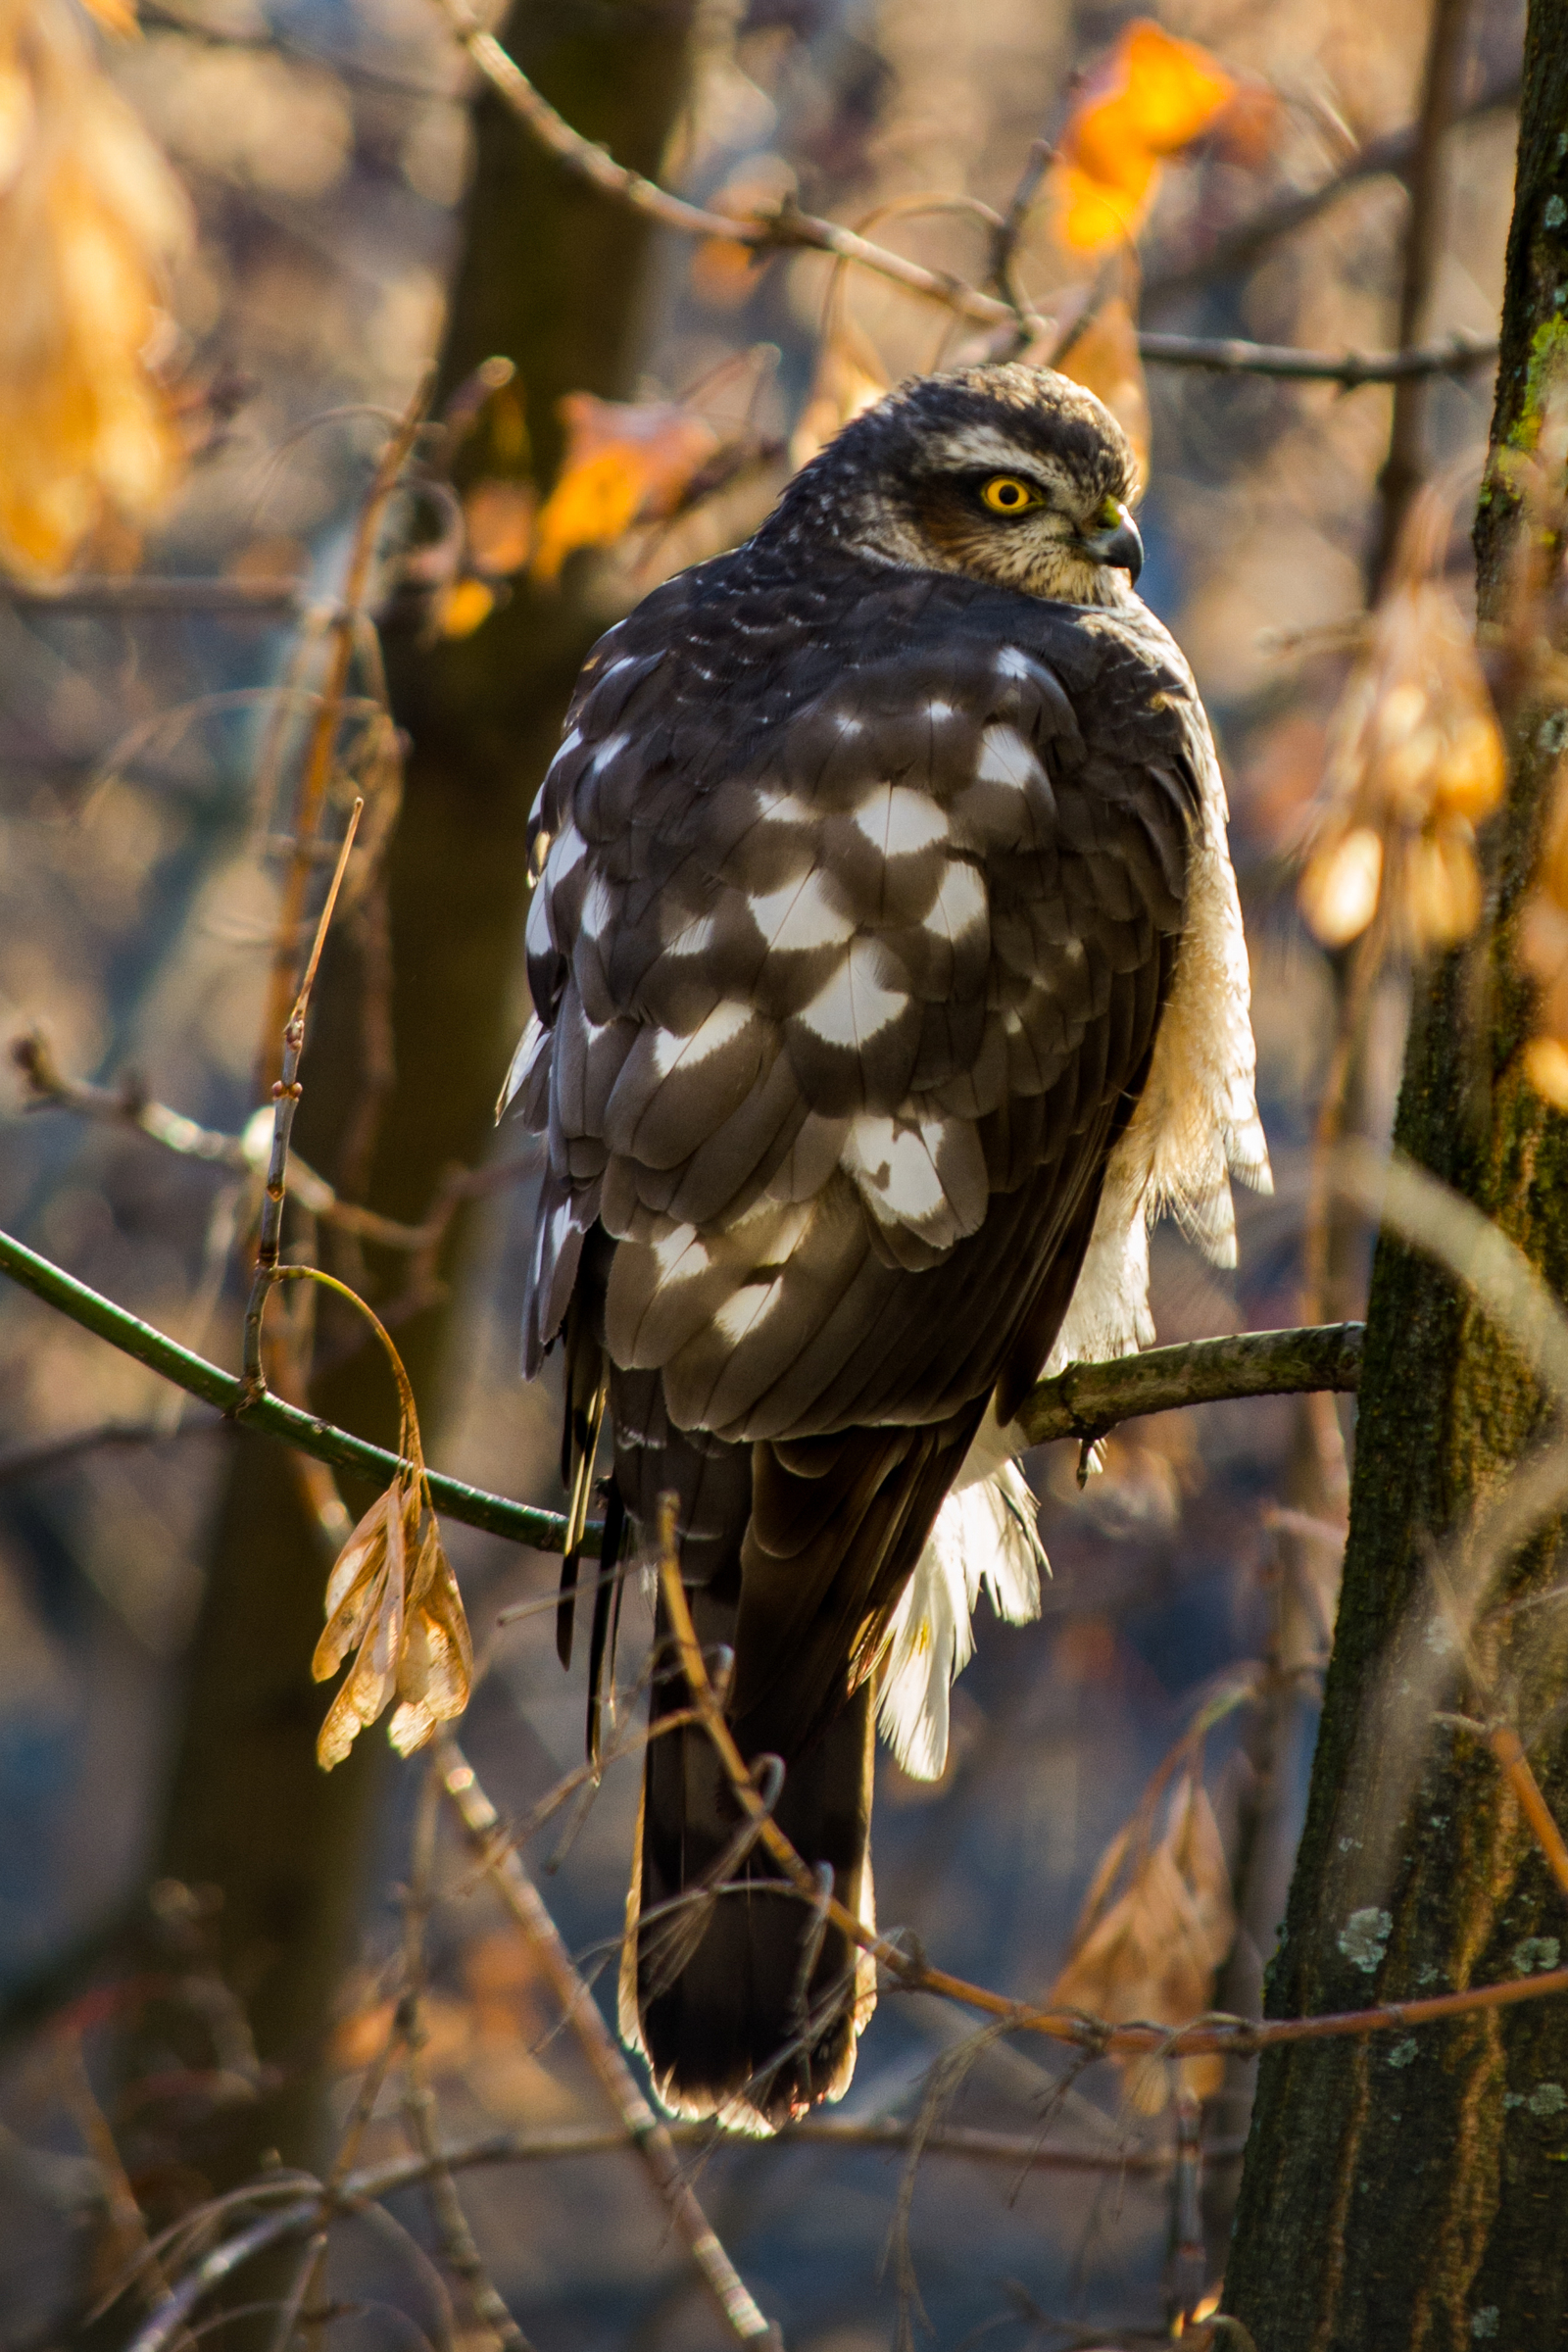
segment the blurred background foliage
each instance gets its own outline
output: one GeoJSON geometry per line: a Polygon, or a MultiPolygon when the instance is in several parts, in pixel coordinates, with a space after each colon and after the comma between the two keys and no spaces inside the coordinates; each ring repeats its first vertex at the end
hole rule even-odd
{"type": "MultiPolygon", "coordinates": [[[[435,0],[0,0],[0,1020],[22,1049],[0,1128],[0,1223],[191,1346],[235,1365],[280,1019],[350,800],[368,800],[306,1057],[292,1252],[329,1265],[374,1302],[411,1366],[431,1460],[473,1482],[559,1508],[554,1387],[519,1385],[515,1336],[533,1192],[527,1152],[488,1115],[522,1015],[523,825],[591,638],[658,578],[743,536],[825,435],[883,385],[997,340],[872,272],[657,227],[561,169],[479,76],[435,0]],[[376,464],[403,417],[415,463],[378,506],[376,464]]],[[[1145,592],[1190,653],[1221,742],[1249,930],[1274,1200],[1243,1203],[1240,1272],[1218,1276],[1170,1233],[1154,1249],[1160,1339],[1277,1325],[1359,1309],[1363,1236],[1312,1231],[1311,1152],[1323,1116],[1388,1131],[1412,956],[1474,922],[1471,835],[1499,782],[1486,682],[1467,663],[1470,564],[1462,523],[1486,449],[1489,370],[1437,374],[1422,388],[1420,525],[1387,565],[1392,390],[1139,364],[1137,327],[1342,353],[1396,344],[1411,248],[1405,184],[1432,24],[1417,0],[1172,0],[1158,27],[1098,0],[520,0],[499,34],[565,120],[625,163],[719,213],[791,203],[981,286],[1019,183],[1035,182],[1005,272],[1028,340],[1110,398],[1148,455],[1145,592]],[[1287,234],[1238,234],[1334,182],[1287,234]]],[[[86,2318],[136,2245],[267,2161],[326,2163],[393,2021],[419,1761],[396,1762],[374,1733],[329,1781],[312,1760],[322,1704],[308,1676],[326,1565],[369,1496],[231,1432],[42,1306],[8,1293],[0,1332],[0,2344],[128,2341],[127,2310],[86,2318]]],[[[947,1967],[1008,1992],[1143,2017],[1255,2009],[1293,1854],[1344,1529],[1340,1426],[1276,1398],[1133,1424],[1082,1491],[1072,1446],[1033,1461],[1053,1577],[1038,1625],[981,1629],[939,1784],[878,1764],[878,1906],[947,1967]]],[[[1201,2285],[1219,2278],[1250,2088],[1245,2065],[1149,2084],[971,2034],[934,2003],[884,1994],[844,2116],[912,2119],[935,2074],[949,2120],[1087,2149],[1101,2169],[1030,2171],[929,2154],[905,2212],[899,2156],[846,2145],[725,2145],[700,2159],[698,2188],[736,2265],[802,2352],[877,2352],[917,2293],[941,2344],[1089,2341],[1073,2326],[1161,2328],[1171,2303],[1173,2137],[1203,2102],[1201,2285]]],[[[541,2348],[722,2341],[636,2163],[603,2152],[472,2173],[463,2194],[494,2281],[541,2348]]],[[[438,1847],[423,2051],[446,2137],[605,2124],[608,2112],[529,1953],[456,1842],[438,1847]]],[[[464,1745],[503,1814],[521,1821],[580,1759],[582,1698],[549,1638],[551,1559],[448,1527],[479,1658],[464,1745]]],[[[1409,340],[1494,334],[1509,209],[1521,11],[1459,9],[1436,256],[1409,340]]],[[[609,1999],[639,1767],[622,1760],[526,1848],[568,1943],[609,1999]]],[[[396,1396],[352,1316],[277,1300],[273,1385],[389,1443],[396,1396]]],[[[359,2223],[336,2241],[333,2334],[386,2344],[439,2332],[418,2264],[359,2223]]],[[[406,2144],[391,2088],[361,2136],[360,2160],[406,2144]]],[[[1536,926],[1546,979],[1562,951],[1552,867],[1536,926]]],[[[428,2245],[424,2207],[404,2195],[396,2219],[428,2245]]]]}

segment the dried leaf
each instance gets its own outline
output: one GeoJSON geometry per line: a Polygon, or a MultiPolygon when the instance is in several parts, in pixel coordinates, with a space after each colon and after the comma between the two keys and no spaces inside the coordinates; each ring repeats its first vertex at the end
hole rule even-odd
{"type": "Polygon", "coordinates": [[[1076,336],[1059,362],[1059,371],[1094,392],[1117,419],[1131,442],[1137,463],[1140,488],[1149,483],[1151,421],[1147,383],[1139,349],[1137,323],[1132,302],[1122,293],[1105,300],[1082,333],[1076,336]]]}
{"type": "Polygon", "coordinates": [[[1299,892],[1303,914],[1318,937],[1332,947],[1360,935],[1386,895],[1392,935],[1416,951],[1452,947],[1473,931],[1482,911],[1482,888],[1473,828],[1500,806],[1507,770],[1503,744],[1469,626],[1435,571],[1447,536],[1447,512],[1430,491],[1417,502],[1404,532],[1394,584],[1377,609],[1329,731],[1324,809],[1312,839],[1299,892]]]}
{"type": "MultiPolygon", "coordinates": [[[[1211,2003],[1215,1976],[1234,1938],[1235,1919],[1221,1842],[1205,1790],[1194,1775],[1183,1775],[1170,1797],[1166,1833],[1157,1845],[1148,1845],[1145,1817],[1137,1816],[1112,1839],[1086,1899],[1069,1960],[1051,1991],[1050,2002],[1116,2022],[1140,2021],[1176,2027],[1202,2013],[1211,2003]],[[1122,1892],[1110,1901],[1110,1890],[1131,1858],[1132,1874],[1122,1892]]],[[[1124,2066],[1128,2097],[1145,2114],[1159,2113],[1169,2095],[1169,2069],[1164,2061],[1137,2059],[1124,2066]]],[[[1180,2061],[1183,2080],[1200,2097],[1218,2087],[1220,2061],[1200,2058],[1180,2061]]]]}
{"type": "Polygon", "coordinates": [[[486,477],[474,482],[464,496],[464,513],[469,560],[478,572],[493,577],[504,577],[521,570],[528,563],[533,545],[538,504],[535,487],[530,481],[486,477]]]}
{"type": "Polygon", "coordinates": [[[1235,84],[1206,50],[1170,34],[1151,20],[1130,24],[1101,69],[1090,77],[1064,130],[1053,178],[1060,238],[1073,250],[1094,252],[1135,237],[1152,202],[1161,160],[1177,153],[1207,129],[1233,95],[1235,84]]]}
{"type": "Polygon", "coordinates": [[[680,403],[612,404],[581,393],[565,396],[560,407],[567,431],[567,449],[558,481],[539,514],[532,555],[533,576],[546,581],[557,579],[567,556],[578,548],[612,545],[635,524],[658,520],[673,514],[687,488],[721,445],[713,424],[680,403]]]}
{"type": "Polygon", "coordinates": [[[495,609],[496,591],[484,580],[471,576],[456,579],[440,593],[436,602],[435,622],[440,634],[448,639],[461,639],[473,634],[495,609]]]}
{"type": "Polygon", "coordinates": [[[1299,901],[1305,920],[1318,940],[1331,949],[1345,946],[1364,932],[1376,911],[1382,879],[1384,855],[1382,835],[1369,826],[1354,826],[1322,843],[1306,865],[1299,887],[1299,901]]]}
{"type": "Polygon", "coordinates": [[[387,1343],[401,1394],[400,1452],[409,1466],[367,1511],[335,1562],[326,1590],[327,1623],[312,1660],[315,1680],[325,1680],[352,1651],[349,1673],[331,1703],[317,1741],[318,1763],[327,1771],[345,1759],[360,1732],[377,1721],[395,1695],[399,1702],[388,1730],[392,1745],[405,1756],[430,1740],[438,1724],[458,1717],[468,1703],[472,1670],[471,1641],[457,1581],[446,1556],[428,1492],[414,1398],[403,1366],[387,1343]]]}
{"type": "MultiPolygon", "coordinates": [[[[28,0],[0,19],[0,281],[7,293],[0,318],[0,562],[23,574],[49,575],[65,567],[108,510],[142,520],[164,501],[181,470],[180,435],[169,400],[146,364],[160,329],[168,271],[190,245],[191,228],[186,197],[137,119],[102,71],[82,24],[64,0],[28,0]]],[[[123,23],[123,12],[111,6],[106,21],[123,23]]]]}

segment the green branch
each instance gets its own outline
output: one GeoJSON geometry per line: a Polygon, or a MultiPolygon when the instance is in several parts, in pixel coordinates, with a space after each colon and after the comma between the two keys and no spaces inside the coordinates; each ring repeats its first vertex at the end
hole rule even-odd
{"type": "MultiPolygon", "coordinates": [[[[1325,1390],[1353,1391],[1358,1379],[1362,1326],[1340,1324],[1203,1340],[1155,1349],[1105,1364],[1074,1366],[1034,1389],[1016,1418],[1032,1444],[1067,1438],[1090,1442],[1126,1419],[1200,1402],[1325,1390]]],[[[90,1289],[9,1235],[0,1232],[0,1269],[66,1316],[238,1423],[384,1486],[403,1468],[397,1455],[266,1393],[248,1401],[244,1383],[90,1289]]],[[[539,1550],[562,1550],[564,1519],[431,1471],[428,1486],[438,1512],[539,1550]]],[[[597,1552],[599,1528],[590,1524],[584,1548],[597,1552]]]]}
{"type": "MultiPolygon", "coordinates": [[[[266,1393],[247,1403],[244,1383],[112,1302],[7,1234],[0,1233],[0,1269],[71,1319],[240,1424],[278,1440],[338,1468],[356,1472],[385,1487],[403,1467],[397,1455],[266,1393]]],[[[437,1511],[540,1550],[561,1550],[564,1522],[560,1515],[532,1508],[431,1471],[427,1482],[437,1511]]],[[[586,1549],[595,1550],[598,1531],[590,1529],[586,1549]]]]}

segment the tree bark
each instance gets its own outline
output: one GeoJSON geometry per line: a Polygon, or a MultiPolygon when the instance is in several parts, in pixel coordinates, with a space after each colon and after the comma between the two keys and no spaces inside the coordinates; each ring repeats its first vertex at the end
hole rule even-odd
{"type": "MultiPolygon", "coordinates": [[[[329,1777],[317,1770],[312,1746],[324,1702],[308,1670],[321,1622],[324,1560],[287,1457],[269,1445],[239,1436],[217,1518],[210,1581],[190,1658],[190,1695],[170,1785],[157,1867],[160,1874],[220,1888],[221,1961],[248,2004],[262,2058],[281,2070],[281,2085],[244,2113],[211,2167],[218,2180],[247,2178],[266,2148],[296,2164],[320,2158],[320,2056],[353,1939],[391,1759],[379,1728],[329,1777]]],[[[375,1209],[412,1221],[422,1215],[444,1167],[479,1158],[511,1047],[508,1006],[525,906],[524,824],[577,669],[599,625],[568,590],[546,599],[523,588],[469,639],[425,645],[388,633],[394,713],[412,738],[403,809],[388,860],[394,1081],[384,1105],[367,1197],[375,1209]]],[[[560,170],[487,90],[477,105],[477,163],[436,402],[492,354],[516,362],[536,464],[547,479],[560,440],[555,403],[569,389],[623,395],[649,244],[648,227],[560,170]]],[[[682,87],[688,7],[660,0],[605,0],[589,12],[523,3],[507,31],[525,70],[572,122],[640,171],[655,172],[682,87]]],[[[362,1072],[362,974],[345,936],[319,986],[296,1137],[303,1153],[330,1176],[337,1168],[362,1072]]],[[[312,1390],[317,1408],[382,1443],[395,1439],[395,1415],[386,1367],[372,1345],[312,1390]]],[[[437,1434],[451,1317],[437,1308],[398,1330],[430,1444],[437,1434]]]]}
{"type": "MultiPolygon", "coordinates": [[[[1481,1738],[1434,1715],[1435,1706],[1487,1708],[1486,1678],[1534,1739],[1531,1761],[1559,1819],[1568,1811],[1568,1723],[1551,1715],[1568,1670],[1568,1628],[1559,1609],[1508,1610],[1557,1578],[1561,1528],[1550,1528],[1492,1576],[1474,1630],[1481,1676],[1434,1697],[1416,1668],[1445,1633],[1428,1585],[1434,1544],[1506,1478],[1540,1428],[1540,1393],[1484,1312],[1426,1258],[1385,1236],[1376,1254],[1363,1358],[1349,1541],[1308,1810],[1282,1940],[1268,1976],[1268,2015],[1303,2014],[1496,1981],[1553,1964],[1568,1943],[1568,1912],[1481,1738]]],[[[1227,2303],[1266,2352],[1338,2352],[1495,2344],[1514,2352],[1568,2345],[1568,2007],[1547,2001],[1487,2012],[1417,2034],[1291,2046],[1263,2057],[1228,2274],[1227,2303]]],[[[1535,1096],[1520,1067],[1529,1004],[1513,959],[1517,921],[1563,741],[1563,714],[1529,696],[1511,719],[1509,797],[1487,845],[1492,907],[1483,936],[1418,985],[1396,1131],[1396,1146],[1481,1206],[1532,1257],[1559,1296],[1568,1296],[1568,1122],[1535,1096]]],[[[1520,522],[1506,457],[1534,446],[1549,382],[1567,384],[1568,18],[1544,0],[1531,0],[1493,452],[1477,528],[1482,624],[1506,619],[1507,566],[1520,522]]]]}

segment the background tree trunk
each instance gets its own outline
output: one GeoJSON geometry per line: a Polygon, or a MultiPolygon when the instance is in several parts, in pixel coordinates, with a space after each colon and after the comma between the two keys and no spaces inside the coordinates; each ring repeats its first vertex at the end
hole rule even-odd
{"type": "MultiPolygon", "coordinates": [[[[1374,1267],[1344,1585],[1306,1823],[1282,1941],[1269,1975],[1268,2014],[1314,2013],[1492,1982],[1556,1963],[1568,1943],[1568,1912],[1482,1740],[1448,1725],[1415,1723],[1416,1779],[1391,1840],[1377,1834],[1397,1760],[1375,1731],[1379,1691],[1402,1620],[1422,1590],[1434,1541],[1503,1481],[1539,1427],[1540,1394],[1487,1317],[1426,1258],[1385,1237],[1374,1267]]],[[[1226,2295],[1264,2352],[1487,2344],[1528,2352],[1568,2343],[1568,2007],[1545,2002],[1478,2013],[1442,2028],[1289,2047],[1262,2060],[1226,2295]]],[[[1490,842],[1494,910],[1481,941],[1419,983],[1396,1132],[1396,1146],[1479,1204],[1568,1296],[1568,1125],[1529,1088],[1520,1065],[1528,1004],[1513,963],[1516,926],[1562,742],[1561,715],[1539,703],[1514,714],[1509,800],[1490,842]]],[[[1533,446],[1568,334],[1562,320],[1568,267],[1568,18],[1533,0],[1527,35],[1519,158],[1492,457],[1477,533],[1482,624],[1503,622],[1518,505],[1500,459],[1533,446]]],[[[1527,1731],[1561,1697],[1568,1633],[1558,1609],[1505,1618],[1502,1607],[1556,1578],[1561,1529],[1552,1528],[1503,1568],[1477,1622],[1476,1649],[1527,1731]]],[[[1568,1727],[1558,1716],[1532,1748],[1533,1765],[1559,1819],[1568,1811],[1568,1727]]]]}
{"type": "MultiPolygon", "coordinates": [[[[299,2164],[319,2157],[319,2056],[352,1944],[391,1757],[378,1728],[332,1776],[318,1772],[312,1749],[323,1703],[308,1673],[321,1619],[323,1557],[289,1460],[264,1442],[237,1437],[212,1543],[210,1579],[190,1660],[190,1696],[171,1780],[158,1867],[164,1875],[220,1888],[222,1964],[248,2004],[262,2058],[283,2070],[280,2088],[243,2115],[212,2169],[219,2180],[247,2178],[267,2147],[299,2164]]],[[[413,1221],[423,1214],[442,1169],[481,1155],[510,1048],[509,985],[519,954],[526,892],[524,823],[577,669],[598,625],[569,592],[545,599],[523,587],[470,638],[426,646],[393,635],[387,647],[395,713],[412,738],[404,804],[388,865],[395,1081],[385,1102],[367,1197],[375,1209],[413,1221]]],[[[477,105],[477,165],[436,403],[493,353],[516,361],[537,467],[548,480],[560,440],[555,404],[565,390],[623,393],[649,242],[645,225],[562,172],[487,89],[477,105]]],[[[505,36],[526,71],[567,118],[638,170],[655,172],[682,89],[688,10],[640,0],[605,0],[591,11],[521,5],[505,36]]],[[[296,1138],[303,1155],[331,1175],[362,1080],[361,974],[346,933],[319,989],[296,1138]]],[[[387,1444],[396,1436],[390,1385],[377,1348],[368,1347],[312,1392],[319,1410],[387,1444]]],[[[437,1439],[449,1314],[432,1308],[397,1333],[420,1402],[427,1444],[437,1439]]]]}

